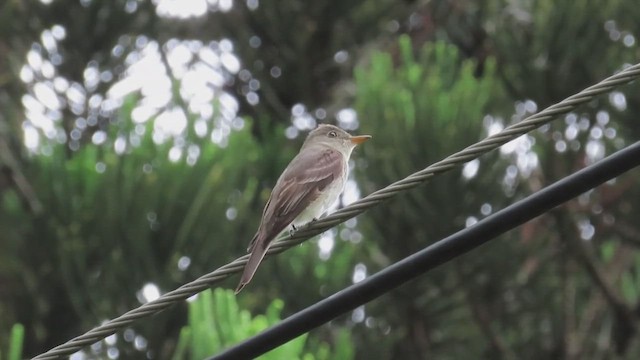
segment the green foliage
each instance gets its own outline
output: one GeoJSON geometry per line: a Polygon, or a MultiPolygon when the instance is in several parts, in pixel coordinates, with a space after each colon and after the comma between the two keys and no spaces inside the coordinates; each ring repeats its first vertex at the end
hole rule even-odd
{"type": "MultiPolygon", "coordinates": [[[[493,61],[488,60],[483,76],[478,78],[474,75],[475,63],[462,57],[456,47],[443,42],[428,43],[420,49],[414,49],[408,36],[400,36],[397,61],[390,54],[380,52],[372,55],[368,65],[356,69],[355,76],[357,88],[356,106],[364,133],[375,134],[370,146],[363,148],[363,163],[358,174],[363,188],[368,192],[384,186],[479,140],[484,130],[481,120],[489,110],[490,102],[500,103],[500,91],[495,82],[493,61]]],[[[478,174],[465,179],[458,170],[437,178],[431,182],[381,207],[369,211],[363,220],[365,261],[367,267],[375,271],[464,226],[466,217],[478,214],[481,205],[491,199],[493,206],[498,206],[502,190],[494,176],[508,165],[492,153],[479,164],[478,174]]],[[[384,332],[384,325],[374,331],[367,330],[357,334],[368,338],[363,342],[383,353],[390,343],[400,344],[389,358],[410,358],[421,351],[420,344],[410,340],[418,335],[411,332],[425,327],[428,322],[438,334],[438,340],[433,339],[433,346],[447,348],[440,353],[452,358],[482,351],[482,343],[466,342],[464,349],[454,345],[457,337],[474,338],[478,336],[477,330],[461,324],[471,321],[471,313],[462,305],[465,300],[464,291],[456,291],[461,280],[456,272],[438,273],[412,283],[411,288],[394,292],[367,308],[370,317],[379,323],[401,331],[392,331],[385,341],[372,341],[377,332],[384,332]]],[[[472,262],[459,271],[465,273],[476,264],[472,262]]],[[[502,261],[496,253],[493,257],[496,261],[502,261]]]]}
{"type": "MultiPolygon", "coordinates": [[[[605,296],[624,298],[630,305],[638,302],[637,267],[625,252],[624,240],[607,238],[585,241],[579,228],[599,222],[594,211],[601,206],[600,199],[607,197],[607,189],[586,195],[563,214],[536,221],[416,281],[368,307],[368,315],[401,331],[392,332],[388,341],[396,346],[393,357],[407,358],[430,351],[446,358],[463,358],[467,353],[484,354],[488,358],[536,358],[549,356],[565,345],[555,341],[561,333],[573,331],[593,335],[598,327],[582,321],[566,325],[574,314],[565,312],[569,303],[578,312],[594,313],[602,292],[616,291],[605,296]],[[606,272],[613,279],[611,284],[601,284],[606,272]],[[459,339],[465,339],[465,349],[458,348],[459,339]],[[584,267],[590,271],[580,272],[571,266],[584,267]],[[604,258],[590,258],[592,250],[604,258]],[[629,265],[621,275],[621,263],[629,265]],[[566,252],[567,243],[575,245],[566,252]],[[566,265],[568,256],[574,263],[566,265]]],[[[496,118],[485,114],[504,112],[504,89],[511,93],[510,81],[516,81],[527,92],[531,86],[556,100],[578,89],[584,79],[558,67],[538,69],[533,66],[530,74],[508,75],[509,67],[524,72],[527,62],[511,61],[495,70],[492,59],[486,59],[481,77],[477,78],[478,65],[464,59],[453,46],[442,43],[427,44],[421,52],[412,49],[410,37],[401,37],[399,47],[389,53],[373,54],[367,66],[356,70],[357,99],[356,106],[364,132],[374,134],[375,146],[365,147],[360,176],[366,192],[374,190],[464,147],[475,141],[496,118]],[[559,81],[552,92],[546,91],[549,78],[559,81]],[[541,75],[546,72],[563,72],[556,77],[541,75]]],[[[604,128],[601,117],[610,115],[599,109],[585,109],[527,139],[536,146],[536,156],[541,165],[528,175],[519,164],[526,152],[500,157],[494,153],[482,158],[476,175],[468,178],[455,172],[442,176],[383,207],[370,210],[364,223],[366,263],[369,268],[383,267],[464,226],[469,221],[487,216],[480,209],[488,205],[489,213],[504,206],[510,196],[521,196],[581,167],[589,154],[578,144],[601,142],[608,154],[615,143],[593,137],[604,128]],[[581,128],[572,142],[573,149],[560,156],[553,143],[576,128],[579,119],[581,128]],[[504,183],[506,167],[519,173],[511,186],[504,183]]],[[[622,347],[634,332],[622,332],[611,336],[622,347]]],[[[518,57],[531,49],[510,49],[499,55],[518,57]]],[[[565,12],[547,16],[535,13],[546,21],[557,21],[565,12]]],[[[627,51],[620,51],[617,62],[606,60],[610,65],[622,62],[627,51]]],[[[612,211],[625,218],[620,203],[612,211]]],[[[576,51],[566,46],[558,53],[576,51]]],[[[516,122],[525,116],[520,114],[512,117],[516,122]]],[[[597,347],[584,343],[585,347],[594,351],[597,347]]],[[[602,48],[607,45],[598,34],[602,48]]],[[[598,70],[590,73],[596,80],[598,70]]],[[[372,340],[368,338],[362,343],[371,344],[372,340]]],[[[565,61],[572,62],[573,53],[565,61]]],[[[508,33],[501,41],[513,35],[508,33]]],[[[369,331],[363,337],[373,336],[369,331]]]]}
{"type": "MultiPolygon", "coordinates": [[[[376,136],[372,146],[364,147],[363,151],[367,164],[363,186],[369,192],[395,180],[400,176],[409,174],[479,140],[484,128],[480,122],[487,110],[489,100],[498,101],[498,91],[493,77],[493,64],[489,61],[484,77],[477,79],[474,75],[475,64],[471,61],[463,60],[454,46],[442,42],[426,44],[423,48],[413,51],[409,37],[400,37],[399,46],[402,62],[394,65],[391,55],[384,53],[372,54],[369,67],[356,69],[355,75],[358,92],[356,107],[362,122],[363,132],[382,135],[376,136]]],[[[435,181],[425,188],[416,191],[406,203],[396,209],[380,212],[389,215],[401,210],[402,217],[409,217],[399,222],[418,224],[420,218],[436,216],[451,219],[459,217],[461,208],[441,205],[459,203],[469,210],[470,205],[468,197],[461,197],[459,202],[455,200],[459,193],[456,188],[472,186],[458,172],[435,181]]],[[[448,221],[449,227],[422,231],[435,231],[429,234],[435,236],[443,234],[460,225],[448,221]]]]}
{"type": "MultiPolygon", "coordinates": [[[[8,349],[6,353],[6,357],[3,356],[2,348],[0,348],[0,359],[13,360],[19,360],[23,358],[22,353],[23,346],[24,340],[24,327],[20,324],[14,324],[11,329],[7,344],[8,345],[8,349]]],[[[0,343],[5,344],[5,342],[3,341],[0,343]]]]}
{"type": "Polygon", "coordinates": [[[615,0],[604,3],[595,1],[561,2],[550,0],[537,1],[519,1],[512,3],[513,16],[497,16],[504,13],[506,1],[489,1],[484,4],[492,20],[490,30],[500,65],[499,70],[508,90],[513,91],[514,98],[526,98],[533,99],[541,105],[546,106],[600,80],[617,70],[621,65],[621,61],[633,61],[637,59],[634,48],[623,44],[622,35],[628,31],[637,34],[638,26],[636,19],[640,10],[630,1],[615,0]],[[612,34],[617,31],[622,32],[619,39],[612,34]]]}
{"type": "MultiPolygon", "coordinates": [[[[198,160],[190,163],[183,157],[176,162],[169,159],[172,143],[157,144],[152,141],[151,122],[139,142],[128,142],[124,153],[118,153],[113,149],[117,138],[131,136],[125,132],[118,133],[101,146],[85,146],[69,156],[63,145],[53,146],[51,155],[39,155],[33,158],[28,174],[44,206],[43,217],[28,217],[10,196],[4,198],[4,215],[0,220],[0,229],[14,229],[8,233],[14,251],[0,253],[8,275],[25,283],[27,289],[16,293],[15,314],[32,309],[33,322],[29,328],[56,329],[55,323],[74,321],[76,325],[50,335],[45,329],[39,336],[54,336],[59,343],[106,318],[113,317],[123,310],[139,305],[136,295],[146,283],[154,283],[162,290],[171,289],[242,254],[254,230],[245,224],[255,223],[265,196],[262,185],[256,179],[268,179],[273,171],[270,164],[290,155],[285,151],[265,153],[249,131],[250,125],[231,133],[224,147],[206,141],[194,142],[189,146],[199,148],[198,160]],[[42,291],[57,293],[65,308],[41,298],[42,291]],[[181,258],[188,261],[186,269],[177,267],[181,258]],[[28,221],[16,221],[27,216],[28,221]]],[[[165,336],[163,327],[154,325],[144,334],[151,344],[165,336]]],[[[122,121],[130,123],[131,108],[121,110],[122,121]]],[[[272,146],[285,139],[280,131],[272,136],[272,146]]]]}
{"type": "MultiPolygon", "coordinates": [[[[252,317],[248,311],[241,308],[236,301],[236,295],[230,290],[217,289],[213,291],[208,290],[198,294],[196,299],[189,303],[189,323],[180,330],[180,336],[173,359],[203,359],[260,332],[265,329],[279,322],[284,304],[280,299],[273,300],[268,306],[263,315],[252,317]]],[[[263,355],[259,359],[297,359],[304,360],[353,359],[354,355],[349,333],[343,330],[337,333],[337,340],[332,352],[328,343],[317,343],[309,342],[307,333],[263,355]]]]}

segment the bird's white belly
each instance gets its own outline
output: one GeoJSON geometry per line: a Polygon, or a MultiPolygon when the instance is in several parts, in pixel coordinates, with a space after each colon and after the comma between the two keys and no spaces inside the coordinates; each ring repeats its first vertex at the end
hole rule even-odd
{"type": "Polygon", "coordinates": [[[331,184],[329,184],[316,200],[309,204],[292,223],[297,228],[315,219],[317,219],[330,208],[339,197],[343,190],[345,185],[348,172],[346,168],[342,177],[334,180],[331,184]]]}

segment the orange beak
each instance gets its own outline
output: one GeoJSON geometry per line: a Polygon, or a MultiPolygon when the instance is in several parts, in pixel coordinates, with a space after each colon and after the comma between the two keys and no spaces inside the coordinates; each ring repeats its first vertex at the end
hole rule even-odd
{"type": "Polygon", "coordinates": [[[351,142],[357,145],[362,143],[372,138],[370,135],[362,135],[358,136],[351,136],[350,139],[351,142]]]}

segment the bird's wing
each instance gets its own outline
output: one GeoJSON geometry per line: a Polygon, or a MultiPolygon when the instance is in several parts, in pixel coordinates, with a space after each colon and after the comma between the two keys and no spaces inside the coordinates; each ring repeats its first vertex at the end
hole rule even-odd
{"type": "Polygon", "coordinates": [[[259,238],[264,238],[270,241],[289,225],[303,210],[317,198],[332,181],[342,175],[344,163],[343,156],[339,151],[325,148],[316,152],[303,152],[294,158],[281,177],[273,191],[265,209],[260,227],[263,233],[259,238]]]}

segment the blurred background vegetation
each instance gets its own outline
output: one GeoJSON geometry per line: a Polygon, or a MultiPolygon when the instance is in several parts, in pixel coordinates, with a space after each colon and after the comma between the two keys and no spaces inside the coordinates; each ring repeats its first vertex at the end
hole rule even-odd
{"type": "MultiPolygon", "coordinates": [[[[588,1],[512,0],[299,1],[219,0],[5,0],[0,5],[0,356],[12,359],[33,356],[242,255],[256,227],[271,187],[310,129],[320,122],[335,123],[348,130],[375,136],[355,152],[352,177],[340,204],[347,204],[574,93],[639,59],[640,9],[633,0],[588,1]]],[[[584,195],[466,255],[268,354],[266,358],[335,359],[636,359],[640,357],[640,172],[636,170],[584,195]]],[[[206,293],[88,347],[73,358],[166,359],[200,359],[234,343],[537,190],[639,139],[640,87],[635,83],[618,89],[460,169],[430,182],[267,262],[247,289],[237,298],[221,290],[206,293]]],[[[222,286],[235,287],[235,276],[222,286]]]]}

